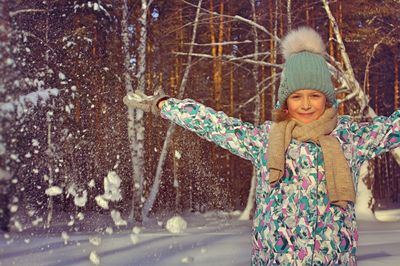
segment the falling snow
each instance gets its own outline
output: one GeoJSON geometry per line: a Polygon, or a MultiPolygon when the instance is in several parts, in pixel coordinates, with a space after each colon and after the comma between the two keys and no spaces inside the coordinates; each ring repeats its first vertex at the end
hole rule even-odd
{"type": "Polygon", "coordinates": [[[127,223],[123,218],[122,220],[121,215],[119,211],[113,210],[111,212],[111,216],[113,220],[115,225],[118,226],[123,226],[127,225],[127,223]]]}
{"type": "Polygon", "coordinates": [[[97,251],[92,251],[89,256],[90,261],[95,265],[100,265],[100,259],[96,252],[97,251]]]}
{"type": "Polygon", "coordinates": [[[45,192],[47,194],[45,195],[52,196],[56,196],[62,194],[63,191],[62,188],[61,188],[57,186],[54,186],[47,188],[45,192]]]}
{"type": "Polygon", "coordinates": [[[99,246],[101,243],[101,238],[97,236],[93,236],[89,238],[89,242],[93,245],[95,246],[99,246]]]}

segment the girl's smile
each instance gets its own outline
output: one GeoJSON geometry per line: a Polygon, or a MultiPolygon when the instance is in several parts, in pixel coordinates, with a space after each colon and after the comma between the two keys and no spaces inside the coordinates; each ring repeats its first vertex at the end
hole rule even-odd
{"type": "Polygon", "coordinates": [[[293,93],[289,96],[287,100],[288,112],[290,117],[303,123],[308,123],[312,122],[316,120],[324,113],[326,105],[326,96],[322,92],[315,90],[307,89],[299,90],[293,93]]]}

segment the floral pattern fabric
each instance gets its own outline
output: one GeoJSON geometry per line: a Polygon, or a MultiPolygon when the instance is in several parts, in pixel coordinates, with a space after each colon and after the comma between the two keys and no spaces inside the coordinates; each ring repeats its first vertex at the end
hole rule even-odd
{"type": "MultiPolygon", "coordinates": [[[[171,98],[162,107],[161,116],[183,127],[245,159],[251,160],[257,171],[256,208],[253,222],[252,249],[252,265],[356,265],[356,255],[358,235],[354,204],[350,203],[346,209],[330,204],[327,193],[322,148],[313,142],[302,142],[292,139],[286,152],[286,165],[284,175],[277,184],[271,187],[268,180],[267,156],[268,136],[273,122],[267,121],[258,127],[207,107],[190,99],[182,100],[171,98]]],[[[330,134],[339,140],[352,173],[353,180],[357,188],[359,170],[363,162],[400,145],[400,111],[396,111],[390,117],[378,116],[369,123],[354,123],[349,116],[339,116],[337,128],[330,134]]]]}

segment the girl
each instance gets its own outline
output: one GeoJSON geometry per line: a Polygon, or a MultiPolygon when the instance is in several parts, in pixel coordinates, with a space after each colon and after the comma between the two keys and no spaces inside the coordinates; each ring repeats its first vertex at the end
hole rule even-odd
{"type": "Polygon", "coordinates": [[[126,95],[123,102],[128,106],[159,114],[161,109],[161,116],[185,128],[241,157],[252,161],[257,170],[256,207],[253,225],[253,238],[252,265],[356,265],[356,254],[358,235],[355,214],[355,190],[357,186],[360,168],[363,162],[398,146],[400,142],[400,111],[396,111],[389,117],[378,116],[370,123],[354,123],[349,116],[337,116],[336,108],[337,104],[330,74],[324,56],[324,44],[319,34],[309,28],[301,28],[290,33],[282,40],[282,49],[285,61],[278,93],[278,107],[274,112],[274,123],[267,121],[258,127],[227,116],[222,112],[217,112],[190,99],[183,100],[173,99],[161,94],[147,96],[139,92],[126,95]]]}

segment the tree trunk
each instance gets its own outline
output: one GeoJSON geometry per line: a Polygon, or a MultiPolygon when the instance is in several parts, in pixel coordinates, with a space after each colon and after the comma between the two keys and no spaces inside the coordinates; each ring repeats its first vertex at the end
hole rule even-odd
{"type": "MultiPolygon", "coordinates": [[[[131,108],[128,108],[128,135],[130,142],[129,148],[130,148],[132,168],[133,170],[132,181],[132,192],[131,209],[129,219],[132,223],[137,219],[141,219],[137,214],[138,205],[141,203],[140,202],[136,195],[138,194],[137,185],[137,178],[136,180],[137,172],[139,167],[137,163],[136,147],[135,116],[135,110],[131,108]]],[[[123,47],[124,69],[123,73],[125,88],[126,93],[133,92],[133,88],[130,67],[130,61],[131,57],[130,50],[130,42],[128,28],[128,5],[127,0],[123,1],[121,26],[123,47]]]]}
{"type": "MultiPolygon", "coordinates": [[[[147,219],[148,215],[151,210],[153,206],[159,190],[163,168],[168,150],[168,147],[172,139],[173,134],[175,129],[175,125],[173,123],[168,129],[166,135],[163,146],[157,166],[156,173],[152,187],[148,198],[143,207],[142,212],[142,216],[144,220],[147,219]]],[[[181,98],[184,94],[187,81],[191,65],[193,49],[193,45],[195,42],[200,13],[202,0],[199,0],[197,7],[196,15],[193,28],[191,44],[189,50],[188,59],[184,74],[182,78],[181,84],[179,90],[178,98],[181,98]]]]}
{"type": "MultiPolygon", "coordinates": [[[[47,149],[46,153],[48,157],[47,163],[48,173],[48,183],[50,188],[54,180],[53,171],[54,163],[53,165],[54,159],[54,152],[52,138],[51,139],[52,133],[52,123],[53,117],[52,119],[53,114],[52,110],[48,110],[46,114],[47,132],[47,149]]],[[[46,222],[45,227],[49,228],[53,217],[54,210],[54,206],[53,197],[49,195],[48,202],[48,213],[46,222]]],[[[49,20],[49,10],[48,3],[46,3],[46,11],[45,44],[48,48],[49,20]]],[[[46,78],[49,72],[49,52],[47,47],[45,55],[46,67],[45,65],[46,71],[46,78]]],[[[46,82],[49,80],[45,80],[46,82]]]]}
{"type": "Polygon", "coordinates": [[[395,56],[393,57],[394,69],[394,108],[395,110],[399,109],[400,104],[399,103],[400,99],[399,86],[399,60],[397,56],[395,56]]]}
{"type": "MultiPolygon", "coordinates": [[[[251,219],[251,215],[254,209],[255,200],[256,192],[255,194],[256,188],[256,183],[257,176],[255,166],[253,168],[251,183],[249,194],[246,206],[244,210],[239,218],[241,220],[247,220],[251,219]]],[[[254,123],[257,127],[260,122],[260,94],[259,96],[260,88],[260,82],[258,82],[258,65],[255,65],[253,72],[254,81],[256,85],[255,88],[255,95],[257,95],[255,102],[254,119],[254,123]]],[[[258,61],[258,56],[259,50],[258,45],[259,41],[258,37],[257,28],[253,27],[254,45],[254,60],[258,61]]],[[[255,6],[255,0],[251,1],[253,20],[256,24],[257,18],[255,6]]]]}
{"type": "MultiPolygon", "coordinates": [[[[46,118],[47,126],[47,150],[46,152],[48,157],[48,166],[47,164],[48,172],[48,180],[45,180],[49,183],[48,184],[49,189],[53,184],[53,163],[52,165],[53,159],[52,161],[54,153],[53,155],[54,150],[52,148],[53,145],[51,136],[52,134],[51,128],[52,126],[52,117],[51,119],[52,114],[49,112],[47,112],[47,120],[46,118]]],[[[48,208],[47,206],[48,213],[46,222],[45,227],[49,229],[53,216],[54,210],[54,206],[53,197],[49,195],[48,200],[48,208]]]]}
{"type": "Polygon", "coordinates": [[[292,6],[292,2],[291,0],[287,0],[287,31],[289,32],[292,28],[292,15],[291,10],[292,6]]]}
{"type": "MultiPolygon", "coordinates": [[[[275,4],[275,12],[273,12],[273,10],[272,1],[269,1],[269,11],[270,9],[269,23],[270,29],[274,36],[277,36],[278,27],[277,18],[277,12],[276,1],[275,4]]],[[[271,98],[271,106],[274,106],[276,102],[276,96],[275,98],[277,88],[276,83],[276,68],[271,66],[270,68],[271,80],[271,94],[270,92],[271,98]]],[[[271,38],[269,43],[270,45],[269,49],[271,54],[270,57],[270,63],[272,64],[276,64],[277,62],[277,48],[278,44],[276,39],[275,38],[271,38]]]]}

